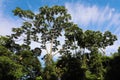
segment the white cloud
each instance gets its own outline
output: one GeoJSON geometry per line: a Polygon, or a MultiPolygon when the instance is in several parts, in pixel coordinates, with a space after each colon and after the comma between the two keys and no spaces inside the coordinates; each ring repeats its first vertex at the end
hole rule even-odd
{"type": "Polygon", "coordinates": [[[71,4],[66,4],[66,8],[67,8],[69,13],[71,14],[73,21],[77,22],[75,23],[80,23],[86,26],[89,25],[90,22],[96,22],[97,20],[96,21],[97,17],[99,17],[99,14],[97,14],[98,12],[98,10],[96,6],[88,7],[87,7],[82,4],[83,5],[79,4],[73,4],[75,5],[71,4]],[[96,16],[96,18],[93,17],[96,16]]]}
{"type": "MultiPolygon", "coordinates": [[[[101,7],[96,5],[93,5],[91,6],[79,3],[66,3],[65,6],[68,9],[68,13],[70,13],[72,17],[72,21],[79,25],[80,25],[80,27],[84,29],[88,29],[99,30],[103,32],[107,30],[111,31],[113,33],[118,36],[120,35],[119,30],[120,32],[120,15],[119,11],[118,13],[116,9],[112,8],[110,8],[107,4],[105,7],[101,7]]],[[[114,52],[117,51],[118,46],[120,46],[120,38],[118,38],[118,42],[117,40],[113,46],[106,47],[108,48],[106,50],[107,54],[108,56],[108,53],[114,52]]]]}
{"type": "Polygon", "coordinates": [[[72,17],[72,20],[76,23],[84,27],[89,26],[93,26],[95,29],[100,30],[105,30],[103,31],[107,30],[111,30],[109,29],[114,26],[114,30],[115,28],[114,32],[117,33],[120,28],[118,28],[120,24],[120,13],[117,13],[115,9],[114,8],[110,8],[107,4],[105,7],[99,7],[95,5],[89,6],[83,4],[77,3],[72,4],[74,3],[66,3],[65,5],[68,10],[68,13],[70,13],[72,17]],[[94,27],[95,26],[97,27],[94,27]]]}
{"type": "Polygon", "coordinates": [[[106,51],[106,55],[109,55],[115,53],[113,52],[117,52],[118,48],[119,46],[120,48],[120,37],[118,35],[118,40],[116,41],[115,42],[113,46],[108,46],[105,51],[106,51]]]}
{"type": "Polygon", "coordinates": [[[5,15],[4,16],[4,12],[3,12],[5,8],[4,6],[6,5],[3,4],[3,0],[0,0],[0,23],[1,21],[0,26],[0,35],[10,35],[11,34],[11,30],[13,27],[17,27],[19,23],[18,22],[20,21],[16,20],[12,19],[12,18],[5,15]]]}

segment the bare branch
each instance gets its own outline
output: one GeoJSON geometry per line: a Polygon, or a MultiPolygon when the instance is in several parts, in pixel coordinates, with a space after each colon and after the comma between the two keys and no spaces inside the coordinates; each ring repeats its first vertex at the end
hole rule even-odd
{"type": "Polygon", "coordinates": [[[45,50],[46,48],[46,53],[49,54],[46,44],[44,42],[45,50]]]}
{"type": "Polygon", "coordinates": [[[50,54],[52,54],[52,50],[53,44],[53,39],[52,37],[50,49],[50,54]]]}
{"type": "Polygon", "coordinates": [[[101,47],[100,50],[101,50],[104,55],[105,53],[105,52],[101,47]]]}
{"type": "Polygon", "coordinates": [[[53,57],[59,53],[59,51],[63,48],[60,49],[56,52],[53,54],[53,57]]]}
{"type": "Polygon", "coordinates": [[[31,19],[31,21],[26,19],[22,17],[20,17],[23,21],[27,22],[34,23],[31,19]]]}

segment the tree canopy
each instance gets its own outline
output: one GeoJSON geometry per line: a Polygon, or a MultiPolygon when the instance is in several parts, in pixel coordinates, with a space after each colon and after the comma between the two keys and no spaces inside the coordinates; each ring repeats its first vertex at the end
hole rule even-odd
{"type": "Polygon", "coordinates": [[[119,59],[120,47],[118,50],[114,55],[108,56],[105,55],[105,51],[106,47],[113,45],[114,43],[117,39],[117,37],[109,31],[102,32],[98,31],[87,30],[85,31],[71,21],[71,17],[67,10],[64,6],[51,6],[53,7],[43,6],[45,7],[40,7],[38,13],[35,13],[29,10],[24,10],[18,7],[14,10],[13,11],[14,15],[17,16],[23,20],[23,24],[21,26],[12,29],[13,33],[10,35],[4,36],[0,36],[0,80],[117,80],[119,77],[119,59]],[[36,42],[40,45],[32,49],[30,44],[33,42],[36,42]],[[64,44],[61,44],[60,40],[58,39],[61,37],[65,37],[64,42],[64,44]],[[54,61],[54,57],[57,53],[61,55],[55,60],[54,61]],[[18,44],[16,41],[22,40],[24,44],[18,44]],[[41,54],[45,54],[41,61],[39,58],[41,54]],[[45,64],[41,65],[42,61],[45,62],[45,64]]]}

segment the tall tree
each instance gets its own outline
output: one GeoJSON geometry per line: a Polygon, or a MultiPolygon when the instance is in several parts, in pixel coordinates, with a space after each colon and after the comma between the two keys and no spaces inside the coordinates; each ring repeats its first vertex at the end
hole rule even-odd
{"type": "Polygon", "coordinates": [[[71,53],[69,52],[73,49],[71,48],[69,48],[73,45],[78,48],[75,49],[74,47],[74,50],[80,50],[82,56],[81,57],[82,65],[81,67],[86,70],[85,72],[85,74],[87,70],[87,74],[88,74],[92,73],[93,72],[94,75],[90,75],[97,78],[93,78],[96,80],[99,76],[99,79],[103,80],[103,68],[101,58],[99,53],[105,54],[104,50],[102,49],[104,49],[108,46],[113,45],[114,41],[118,40],[117,39],[115,35],[108,31],[104,32],[106,33],[100,33],[102,32],[98,31],[87,30],[83,32],[82,29],[80,29],[77,25],[75,27],[75,25],[66,29],[66,35],[65,35],[67,39],[65,45],[65,50],[67,54],[67,52],[71,53]],[[90,55],[88,56],[92,57],[88,59],[87,57],[88,57],[85,51],[85,49],[89,51],[90,51],[90,55]],[[95,71],[90,71],[90,73],[89,72],[89,67],[94,68],[93,70],[95,70],[95,71]],[[90,65],[92,66],[87,65],[88,63],[89,62],[93,63],[90,65]],[[95,73],[94,72],[96,72],[97,74],[97,76],[95,73]]]}
{"type": "MultiPolygon", "coordinates": [[[[23,25],[19,28],[13,28],[14,35],[13,33],[12,36],[15,39],[20,38],[18,37],[24,36],[24,42],[28,45],[30,45],[31,41],[36,41],[34,42],[40,43],[41,47],[40,47],[41,49],[46,51],[46,55],[43,58],[45,62],[46,67],[51,66],[52,66],[53,62],[52,57],[56,54],[58,50],[58,46],[60,45],[60,41],[58,39],[61,35],[62,37],[62,32],[64,32],[64,30],[66,27],[70,27],[71,22],[70,24],[69,20],[71,19],[71,16],[68,14],[66,9],[64,8],[66,7],[60,6],[55,6],[51,7],[46,6],[39,8],[39,12],[38,14],[34,14],[32,11],[28,10],[23,10],[19,8],[17,8],[13,11],[14,13],[14,15],[18,16],[22,19],[24,20],[23,25]],[[51,47],[46,47],[49,45],[51,47]]],[[[48,80],[47,78],[46,80],[48,80]]]]}

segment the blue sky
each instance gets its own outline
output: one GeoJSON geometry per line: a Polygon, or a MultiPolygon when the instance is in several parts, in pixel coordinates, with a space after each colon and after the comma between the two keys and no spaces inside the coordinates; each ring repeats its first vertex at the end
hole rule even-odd
{"type": "Polygon", "coordinates": [[[39,7],[47,5],[50,6],[56,5],[60,5],[64,6],[68,9],[68,13],[70,13],[72,17],[72,21],[77,24],[84,30],[90,29],[91,30],[99,30],[103,32],[107,30],[111,31],[113,34],[117,35],[118,39],[113,46],[107,48],[106,51],[109,53],[117,50],[117,47],[120,46],[120,0],[0,0],[0,31],[0,35],[4,35],[12,33],[11,32],[11,28],[13,27],[17,27],[21,25],[21,20],[20,20],[16,17],[13,15],[12,10],[13,10],[17,7],[19,7],[23,9],[29,9],[35,12],[37,12],[39,7]]]}

